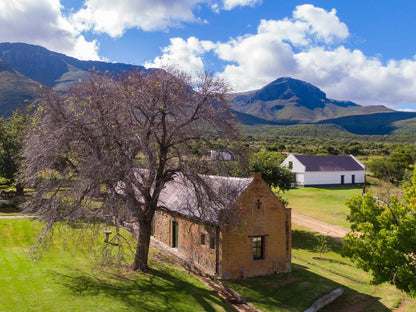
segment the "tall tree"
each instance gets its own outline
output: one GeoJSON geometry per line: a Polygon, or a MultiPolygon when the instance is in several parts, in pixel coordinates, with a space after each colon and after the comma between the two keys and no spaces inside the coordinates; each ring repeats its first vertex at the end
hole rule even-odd
{"type": "Polygon", "coordinates": [[[347,203],[350,209],[348,219],[351,223],[352,232],[347,235],[344,240],[344,253],[357,262],[359,266],[373,274],[373,283],[390,282],[399,288],[416,296],[416,170],[412,179],[412,184],[404,187],[404,198],[400,202],[396,196],[392,196],[388,202],[379,202],[369,194],[352,198],[347,203]]]}
{"type": "Polygon", "coordinates": [[[16,177],[20,166],[21,161],[20,152],[29,119],[29,115],[28,112],[23,112],[19,110],[15,110],[9,118],[0,118],[0,175],[16,185],[16,195],[23,195],[23,186],[18,182],[16,183],[16,177]]]}
{"type": "Polygon", "coordinates": [[[282,162],[282,156],[275,152],[260,151],[252,156],[250,163],[250,167],[251,171],[256,172],[261,172],[263,178],[269,186],[275,187],[279,187],[279,190],[283,191],[283,192],[290,189],[292,184],[295,182],[295,175],[289,170],[285,168],[280,167],[280,163],[282,162]]]}
{"type": "MultiPolygon", "coordinates": [[[[180,174],[198,190],[198,194],[204,193],[212,201],[216,201],[216,207],[226,207],[224,199],[216,196],[207,181],[197,173],[207,158],[193,156],[191,151],[196,141],[203,144],[207,135],[214,135],[225,140],[234,136],[237,132],[226,101],[228,88],[224,82],[205,73],[196,84],[184,73],[158,70],[145,73],[133,72],[122,78],[113,79],[105,75],[93,75],[88,83],[76,85],[65,98],[53,92],[45,93],[35,116],[33,125],[25,144],[24,155],[25,165],[22,171],[22,176],[26,183],[36,186],[36,194],[27,205],[45,220],[51,229],[53,222],[63,221],[91,220],[108,216],[114,220],[131,219],[139,225],[138,241],[132,269],[144,271],[148,270],[148,255],[153,215],[158,208],[160,194],[166,184],[180,174]],[[101,207],[91,202],[100,190],[104,189],[101,207]]],[[[203,205],[200,200],[196,205],[203,205]]]]}

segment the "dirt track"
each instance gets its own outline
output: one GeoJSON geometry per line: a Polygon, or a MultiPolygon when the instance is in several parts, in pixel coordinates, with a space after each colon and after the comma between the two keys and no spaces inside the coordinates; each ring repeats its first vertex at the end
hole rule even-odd
{"type": "Polygon", "coordinates": [[[296,224],[300,225],[317,232],[324,235],[330,236],[339,241],[342,241],[343,238],[350,230],[346,228],[326,223],[304,215],[299,214],[292,212],[292,222],[296,224]]]}

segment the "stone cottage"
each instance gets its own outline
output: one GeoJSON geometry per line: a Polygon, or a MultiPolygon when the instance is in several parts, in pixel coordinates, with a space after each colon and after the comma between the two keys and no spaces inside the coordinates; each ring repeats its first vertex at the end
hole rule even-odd
{"type": "Polygon", "coordinates": [[[254,173],[251,178],[242,178],[207,176],[205,178],[221,196],[235,198],[230,203],[230,209],[224,209],[209,200],[200,208],[192,209],[192,205],[198,200],[206,201],[198,197],[188,183],[179,177],[169,183],[163,191],[160,198],[161,208],[155,213],[153,228],[153,237],[164,244],[176,249],[178,253],[186,257],[206,273],[227,279],[232,279],[272,274],[279,272],[287,272],[291,270],[291,210],[283,205],[264,181],[259,173],[254,173]]]}

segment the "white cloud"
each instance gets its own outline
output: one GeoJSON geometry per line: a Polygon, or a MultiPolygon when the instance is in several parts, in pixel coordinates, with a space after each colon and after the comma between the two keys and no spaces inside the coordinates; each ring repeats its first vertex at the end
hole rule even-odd
{"type": "Polygon", "coordinates": [[[403,103],[416,103],[416,56],[412,59],[394,60],[384,63],[378,58],[365,56],[359,49],[351,50],[340,44],[349,37],[348,27],[337,18],[335,10],[328,11],[308,5],[297,6],[293,13],[293,17],[280,20],[261,20],[256,34],[242,36],[223,43],[218,43],[215,52],[221,60],[231,63],[219,75],[228,80],[238,91],[254,90],[280,77],[287,76],[307,81],[319,87],[326,92],[329,98],[354,101],[363,105],[374,105],[379,104],[393,106],[403,103]]]}
{"type": "Polygon", "coordinates": [[[117,1],[111,0],[86,0],[84,6],[72,16],[72,20],[79,31],[93,30],[98,33],[105,33],[112,37],[118,37],[123,35],[126,30],[134,28],[146,31],[165,31],[172,27],[178,27],[184,22],[207,22],[194,15],[194,9],[200,5],[205,3],[210,4],[212,10],[219,13],[221,8],[226,10],[230,10],[240,6],[254,6],[263,2],[260,0],[156,0],[121,0],[117,1]]]}
{"type": "Polygon", "coordinates": [[[349,32],[346,24],[342,23],[336,15],[336,10],[334,9],[328,12],[321,8],[317,8],[310,4],[304,4],[306,5],[297,6],[293,14],[293,18],[298,21],[302,22],[309,26],[309,33],[316,35],[317,38],[329,44],[334,42],[337,38],[343,40],[349,36],[349,32]]]}
{"type": "Polygon", "coordinates": [[[166,30],[170,27],[178,26],[182,22],[194,22],[199,20],[193,14],[194,7],[199,3],[206,2],[206,0],[154,0],[150,1],[146,0],[122,0],[118,1],[110,0],[86,0],[84,7],[74,14],[72,18],[78,29],[83,31],[91,29],[98,33],[105,33],[113,37],[121,36],[127,29],[135,28],[147,31],[166,30]]]}
{"type": "Polygon", "coordinates": [[[83,59],[90,59],[95,60],[99,59],[98,52],[98,44],[96,41],[88,42],[73,26],[62,13],[62,8],[59,0],[15,0],[11,1],[0,1],[0,41],[18,42],[22,42],[40,45],[52,50],[63,53],[83,59]]]}
{"type": "Polygon", "coordinates": [[[186,41],[181,38],[170,38],[170,45],[164,48],[162,52],[165,53],[160,57],[155,58],[153,62],[146,62],[144,65],[149,68],[158,68],[168,66],[177,66],[182,70],[194,76],[196,76],[204,71],[204,63],[201,55],[212,50],[216,46],[212,41],[201,41],[194,37],[189,37],[186,41]]]}
{"type": "Polygon", "coordinates": [[[319,44],[329,45],[334,42],[344,40],[349,34],[347,26],[339,21],[335,14],[335,9],[329,12],[311,5],[297,6],[293,14],[293,18],[285,18],[281,20],[261,20],[257,30],[257,34],[242,36],[225,43],[218,43],[216,51],[218,57],[222,60],[235,63],[227,66],[221,76],[229,80],[238,90],[248,90],[258,88],[280,76],[302,76],[305,69],[299,61],[293,49],[294,47],[306,51],[319,44]]]}
{"type": "Polygon", "coordinates": [[[225,10],[231,10],[239,6],[247,6],[254,7],[254,6],[262,3],[262,0],[224,0],[223,2],[223,6],[225,10]]]}
{"type": "Polygon", "coordinates": [[[229,81],[237,91],[255,90],[282,76],[288,76],[310,82],[326,92],[329,98],[354,101],[363,105],[381,104],[391,106],[416,102],[416,54],[413,59],[391,60],[384,64],[378,57],[365,56],[359,49],[351,50],[341,44],[349,37],[348,27],[338,19],[335,10],[328,11],[309,5],[302,5],[295,8],[292,17],[279,20],[261,20],[256,33],[233,38],[226,42],[201,41],[193,36],[187,39],[173,38],[169,46],[163,49],[163,57],[145,65],[160,66],[163,62],[180,66],[190,73],[197,73],[204,69],[203,56],[209,51],[214,52],[220,60],[228,63],[219,75],[229,81]]]}

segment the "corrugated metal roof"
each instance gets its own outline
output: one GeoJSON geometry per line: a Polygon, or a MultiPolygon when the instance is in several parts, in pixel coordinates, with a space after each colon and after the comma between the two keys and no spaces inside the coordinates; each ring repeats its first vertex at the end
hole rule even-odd
{"type": "Polygon", "coordinates": [[[360,171],[365,169],[351,156],[326,156],[304,155],[293,155],[306,167],[306,171],[360,171]]]}
{"type": "Polygon", "coordinates": [[[179,174],[174,180],[167,183],[160,195],[159,206],[188,217],[195,218],[206,222],[217,223],[220,213],[228,204],[231,208],[253,180],[253,178],[242,178],[215,176],[201,176],[206,185],[210,187],[215,194],[211,194],[206,193],[206,189],[197,186],[196,188],[190,180],[179,174]]]}

